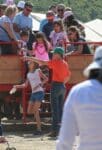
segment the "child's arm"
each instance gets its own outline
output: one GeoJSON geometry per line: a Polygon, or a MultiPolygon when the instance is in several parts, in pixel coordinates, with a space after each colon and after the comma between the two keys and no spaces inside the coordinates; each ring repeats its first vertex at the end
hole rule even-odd
{"type": "Polygon", "coordinates": [[[29,83],[28,79],[27,81],[26,79],[25,83],[24,83],[20,85],[14,85],[14,88],[19,89],[23,89],[27,87],[29,83]]]}
{"type": "Polygon", "coordinates": [[[43,85],[48,81],[48,77],[40,70],[39,69],[40,78],[43,79],[42,85],[43,83],[43,85]]]}
{"type": "Polygon", "coordinates": [[[65,78],[64,83],[65,85],[70,79],[70,74],[69,76],[65,78]]]}
{"type": "Polygon", "coordinates": [[[36,58],[35,57],[31,57],[27,56],[23,58],[25,59],[23,60],[28,61],[33,61],[39,64],[44,65],[48,65],[48,61],[44,61],[36,58]]]}

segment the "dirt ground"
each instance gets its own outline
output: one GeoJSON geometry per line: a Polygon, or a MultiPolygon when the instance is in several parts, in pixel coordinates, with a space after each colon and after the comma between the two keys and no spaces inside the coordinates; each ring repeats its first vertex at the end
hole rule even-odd
{"type": "MultiPolygon", "coordinates": [[[[8,141],[10,145],[10,147],[14,147],[18,150],[55,150],[55,142],[56,140],[54,138],[52,139],[48,137],[45,135],[40,137],[36,136],[33,136],[35,135],[29,133],[23,134],[19,133],[15,135],[15,133],[8,133],[6,136],[8,141]]],[[[0,150],[5,150],[7,146],[7,144],[0,144],[0,150]]]]}
{"type": "MultiPolygon", "coordinates": [[[[39,136],[34,136],[33,134],[29,133],[24,134],[24,133],[9,133],[5,135],[10,145],[10,147],[15,147],[16,149],[17,150],[55,150],[56,148],[55,149],[56,145],[55,147],[56,143],[56,139],[54,138],[50,138],[46,135],[38,137],[39,136]]],[[[7,144],[0,144],[0,150],[6,150],[7,146],[7,144]]],[[[74,146],[73,150],[76,150],[76,147],[78,146],[74,146]]]]}

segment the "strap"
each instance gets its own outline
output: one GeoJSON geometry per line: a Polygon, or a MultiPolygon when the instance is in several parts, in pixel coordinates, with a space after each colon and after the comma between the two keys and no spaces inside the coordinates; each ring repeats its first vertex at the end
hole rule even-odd
{"type": "Polygon", "coordinates": [[[6,32],[6,28],[5,30],[0,24],[0,28],[4,31],[5,31],[5,32],[8,36],[11,41],[12,41],[12,40],[7,31],[6,32]]]}

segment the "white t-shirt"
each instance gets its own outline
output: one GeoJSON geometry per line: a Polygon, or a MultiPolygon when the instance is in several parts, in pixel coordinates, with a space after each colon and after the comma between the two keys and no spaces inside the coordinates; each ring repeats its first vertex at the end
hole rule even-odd
{"type": "Polygon", "coordinates": [[[72,149],[76,135],[79,133],[80,137],[80,141],[78,150],[102,150],[102,84],[96,80],[92,79],[93,80],[88,80],[81,83],[77,85],[73,88],[72,89],[65,103],[63,116],[61,128],[59,136],[57,143],[57,147],[56,150],[72,150],[72,149]]]}
{"type": "Polygon", "coordinates": [[[43,91],[43,89],[41,85],[42,83],[40,76],[40,72],[39,74],[40,69],[36,69],[34,72],[30,72],[27,74],[27,78],[29,81],[31,86],[32,92],[33,93],[41,91],[43,91]]]}

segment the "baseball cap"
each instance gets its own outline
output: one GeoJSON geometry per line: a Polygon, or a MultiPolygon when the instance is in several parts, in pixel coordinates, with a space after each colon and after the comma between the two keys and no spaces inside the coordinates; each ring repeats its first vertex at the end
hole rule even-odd
{"type": "Polygon", "coordinates": [[[91,70],[100,69],[102,69],[102,46],[101,46],[97,48],[94,55],[93,60],[93,62],[83,71],[85,72],[83,72],[86,77],[89,77],[90,73],[91,70]]]}
{"type": "Polygon", "coordinates": [[[18,8],[24,9],[25,3],[25,1],[19,1],[17,5],[18,8]]]}
{"type": "Polygon", "coordinates": [[[65,55],[64,54],[64,49],[61,47],[56,47],[53,52],[55,54],[65,55]]]}

